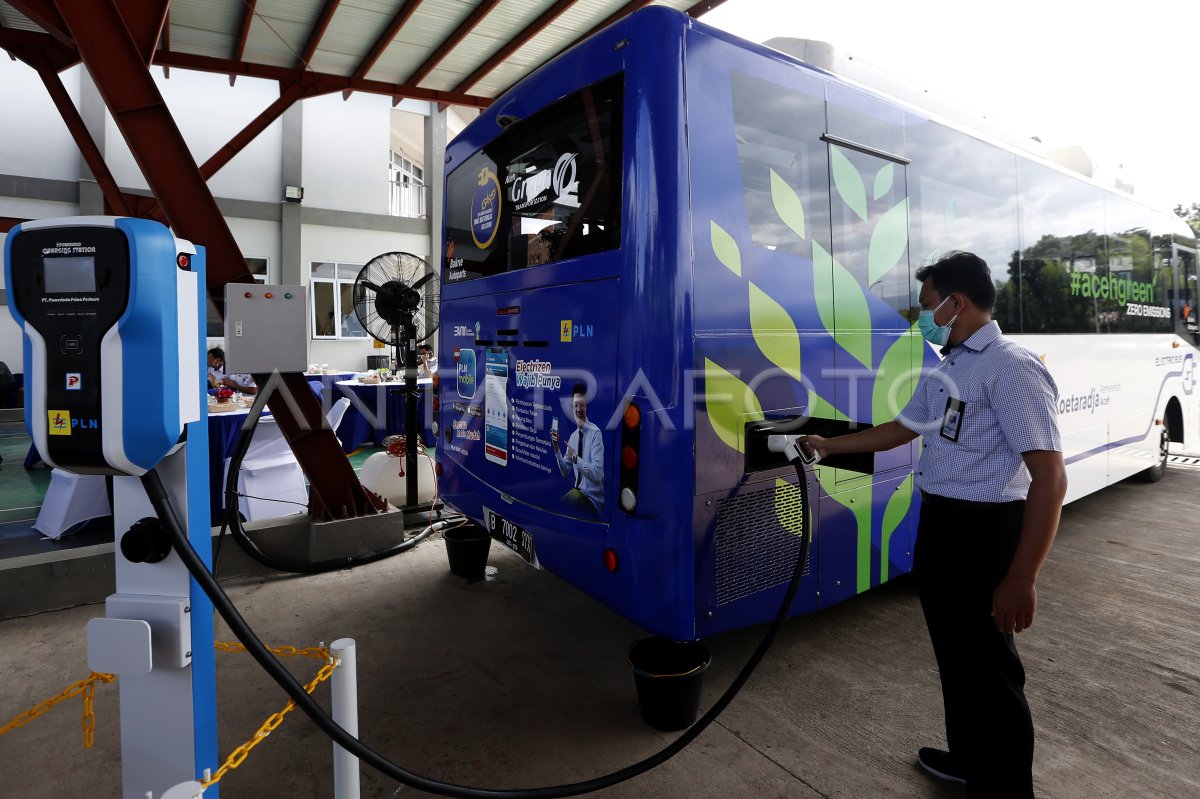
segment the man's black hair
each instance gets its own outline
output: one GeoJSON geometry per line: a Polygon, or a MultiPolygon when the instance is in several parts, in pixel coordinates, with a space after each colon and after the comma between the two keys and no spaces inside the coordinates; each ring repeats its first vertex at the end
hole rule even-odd
{"type": "Polygon", "coordinates": [[[433,349],[431,345],[427,343],[422,343],[424,344],[420,344],[418,348],[419,352],[426,351],[432,353],[433,349]]]}
{"type": "Polygon", "coordinates": [[[586,401],[587,393],[587,389],[586,385],[582,382],[577,382],[572,389],[572,396],[577,395],[583,395],[586,401]]]}
{"type": "Polygon", "coordinates": [[[916,273],[917,280],[923,283],[928,282],[931,286],[943,299],[952,293],[958,292],[966,295],[976,307],[988,312],[992,311],[996,298],[996,290],[990,274],[990,269],[984,260],[973,253],[962,251],[951,251],[944,254],[935,262],[919,268],[916,273]]]}
{"type": "Polygon", "coordinates": [[[225,354],[222,348],[218,347],[213,348],[208,350],[207,354],[213,357],[224,361],[225,357],[225,354]]]}

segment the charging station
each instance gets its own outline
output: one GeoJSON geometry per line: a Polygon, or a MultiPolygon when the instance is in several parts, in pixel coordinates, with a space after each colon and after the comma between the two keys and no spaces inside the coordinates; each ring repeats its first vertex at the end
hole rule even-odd
{"type": "Polygon", "coordinates": [[[176,554],[139,478],[155,470],[196,551],[208,562],[211,550],[208,498],[207,423],[203,390],[204,250],[178,238],[156,221],[115,217],[78,217],[25,222],[11,229],[5,240],[5,275],[11,313],[22,330],[27,377],[24,414],[31,438],[47,465],[81,474],[112,474],[117,592],[107,598],[105,616],[87,623],[88,667],[119,676],[123,799],[155,797],[217,769],[216,716],[212,604],[176,554]]]}

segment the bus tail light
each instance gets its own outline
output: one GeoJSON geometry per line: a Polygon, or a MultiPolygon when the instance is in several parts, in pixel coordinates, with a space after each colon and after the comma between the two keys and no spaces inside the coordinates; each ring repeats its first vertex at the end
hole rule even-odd
{"type": "Polygon", "coordinates": [[[637,510],[638,477],[640,457],[641,413],[636,401],[630,400],[624,411],[621,438],[621,447],[620,470],[618,486],[619,502],[621,509],[627,513],[632,514],[637,510]]]}
{"type": "Polygon", "coordinates": [[[607,571],[611,573],[617,572],[619,565],[617,556],[614,550],[610,548],[606,548],[604,551],[604,564],[607,571]]]}

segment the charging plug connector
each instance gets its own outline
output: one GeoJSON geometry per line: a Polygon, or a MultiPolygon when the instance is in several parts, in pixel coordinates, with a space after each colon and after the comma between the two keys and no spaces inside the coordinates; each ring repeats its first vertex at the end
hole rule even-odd
{"type": "Polygon", "coordinates": [[[800,435],[773,434],[768,436],[768,449],[773,452],[779,452],[784,453],[790,463],[798,460],[807,465],[815,465],[820,459],[819,454],[815,451],[811,454],[805,451],[799,442],[800,435]]]}

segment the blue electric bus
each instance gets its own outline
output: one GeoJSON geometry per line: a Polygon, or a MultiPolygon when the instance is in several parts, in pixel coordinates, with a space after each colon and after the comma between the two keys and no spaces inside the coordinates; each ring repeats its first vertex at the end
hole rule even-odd
{"type": "Polygon", "coordinates": [[[771,619],[783,599],[810,513],[812,550],[791,614],[823,608],[910,571],[919,499],[912,490],[920,442],[888,452],[820,464],[809,475],[811,507],[801,509],[796,472],[766,445],[768,435],[785,430],[833,434],[893,419],[938,356],[916,333],[916,267],[948,249],[971,249],[991,264],[999,295],[994,315],[1004,329],[1038,352],[1056,377],[1072,499],[1136,473],[1161,477],[1169,445],[1196,431],[1196,244],[1184,223],[1036,157],[764,46],[750,44],[662,7],[637,12],[548,63],[495,102],[447,147],[438,389],[441,496],[531,563],[549,570],[652,633],[687,641],[771,619]]]}

